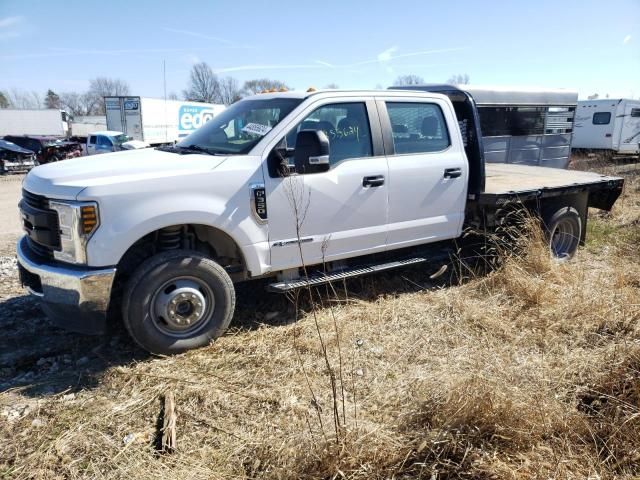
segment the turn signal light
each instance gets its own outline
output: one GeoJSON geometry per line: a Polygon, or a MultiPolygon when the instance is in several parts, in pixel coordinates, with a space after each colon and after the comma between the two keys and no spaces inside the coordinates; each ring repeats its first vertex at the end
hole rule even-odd
{"type": "Polygon", "coordinates": [[[92,233],[98,225],[98,221],[97,210],[95,206],[91,205],[92,206],[81,206],[81,228],[82,232],[86,235],[92,233]]]}

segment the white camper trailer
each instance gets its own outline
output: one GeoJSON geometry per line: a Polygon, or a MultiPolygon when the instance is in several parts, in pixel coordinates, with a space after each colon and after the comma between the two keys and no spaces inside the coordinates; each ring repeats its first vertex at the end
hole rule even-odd
{"type": "Polygon", "coordinates": [[[106,112],[106,125],[108,130],[123,132],[134,140],[138,140],[153,145],[174,143],[192,132],[225,109],[224,105],[129,96],[104,97],[106,112]]]}
{"type": "Polygon", "coordinates": [[[579,101],[576,114],[572,150],[598,151],[612,155],[637,155],[640,151],[640,100],[624,99],[600,99],[594,100],[579,101]]]}

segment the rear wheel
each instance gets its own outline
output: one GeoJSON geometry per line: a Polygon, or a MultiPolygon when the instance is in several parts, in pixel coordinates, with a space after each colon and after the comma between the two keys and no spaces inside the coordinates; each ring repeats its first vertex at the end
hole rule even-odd
{"type": "Polygon", "coordinates": [[[150,352],[161,354],[172,354],[204,346],[224,333],[232,319],[235,306],[235,292],[233,284],[225,270],[212,260],[196,252],[178,250],[158,254],[143,262],[135,271],[125,287],[123,299],[123,318],[126,328],[137,343],[150,352]]]}
{"type": "Polygon", "coordinates": [[[561,261],[566,261],[573,257],[579,245],[582,234],[583,222],[581,217],[577,210],[572,207],[566,206],[556,210],[546,218],[544,219],[550,248],[552,256],[561,261]]]}

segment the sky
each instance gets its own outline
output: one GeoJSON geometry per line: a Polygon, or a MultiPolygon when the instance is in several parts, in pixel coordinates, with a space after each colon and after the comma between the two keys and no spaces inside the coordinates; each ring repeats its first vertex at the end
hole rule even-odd
{"type": "Polygon", "coordinates": [[[577,89],[581,99],[591,94],[640,98],[640,0],[471,1],[390,0],[254,1],[82,0],[0,0],[0,90],[16,88],[44,93],[49,88],[57,92],[86,91],[90,77],[104,76],[124,79],[130,86],[132,95],[163,97],[163,61],[166,66],[166,92],[180,94],[187,85],[190,67],[203,60],[220,76],[230,75],[241,81],[265,77],[281,80],[297,90],[336,84],[341,88],[387,88],[400,75],[417,74],[430,83],[446,82],[453,74],[469,74],[471,84],[577,89]]]}

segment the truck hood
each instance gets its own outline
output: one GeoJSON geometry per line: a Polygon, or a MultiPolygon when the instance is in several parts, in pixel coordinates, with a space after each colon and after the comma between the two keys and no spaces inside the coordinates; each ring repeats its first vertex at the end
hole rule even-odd
{"type": "Polygon", "coordinates": [[[221,164],[228,157],[199,154],[184,155],[152,149],[125,151],[71,159],[39,166],[30,171],[23,183],[23,187],[30,192],[53,198],[74,200],[83,189],[93,186],[117,184],[155,178],[177,176],[209,171],[221,164]]]}

